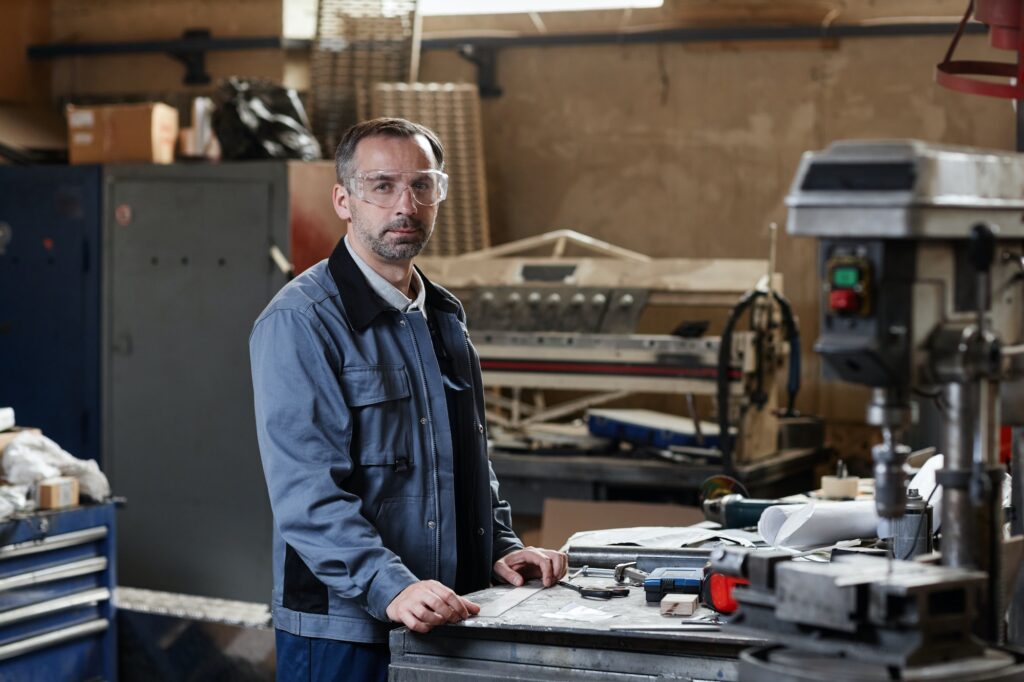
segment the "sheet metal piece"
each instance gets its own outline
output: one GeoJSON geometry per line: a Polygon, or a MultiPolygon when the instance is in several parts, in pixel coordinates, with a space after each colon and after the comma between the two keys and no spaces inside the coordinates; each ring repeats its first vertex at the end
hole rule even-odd
{"type": "Polygon", "coordinates": [[[515,588],[510,591],[501,593],[492,601],[482,604],[480,612],[477,616],[479,618],[494,618],[502,615],[512,608],[520,604],[540,591],[543,587],[539,585],[528,585],[530,584],[515,588]]]}

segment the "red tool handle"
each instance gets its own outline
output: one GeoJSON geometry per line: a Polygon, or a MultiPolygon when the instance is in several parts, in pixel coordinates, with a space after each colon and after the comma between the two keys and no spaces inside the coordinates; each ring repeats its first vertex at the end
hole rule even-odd
{"type": "Polygon", "coordinates": [[[712,609],[725,614],[733,613],[738,608],[738,604],[733,595],[733,590],[736,585],[749,585],[749,582],[745,579],[728,576],[721,574],[713,573],[705,579],[703,587],[703,602],[712,609]]]}

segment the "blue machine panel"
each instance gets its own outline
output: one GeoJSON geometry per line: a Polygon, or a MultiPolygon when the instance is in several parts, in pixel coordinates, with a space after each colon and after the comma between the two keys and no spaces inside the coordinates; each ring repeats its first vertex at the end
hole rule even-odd
{"type": "Polygon", "coordinates": [[[28,167],[0,166],[0,406],[13,406],[19,425],[39,427],[62,447],[77,457],[100,459],[99,424],[100,392],[99,388],[100,198],[100,167],[36,166],[28,167]]]}

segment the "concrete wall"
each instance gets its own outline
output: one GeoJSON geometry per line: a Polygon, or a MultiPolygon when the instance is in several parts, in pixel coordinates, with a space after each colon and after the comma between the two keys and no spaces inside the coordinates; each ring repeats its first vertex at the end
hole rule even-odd
{"type": "MultiPolygon", "coordinates": [[[[770,43],[613,45],[506,49],[499,54],[498,78],[505,95],[484,101],[483,110],[493,242],[500,243],[558,228],[571,228],[651,255],[767,258],[769,221],[785,222],[784,198],[801,153],[843,138],[915,137],[932,141],[1007,149],[1013,147],[1013,112],[1008,102],[955,94],[933,85],[932,74],[949,41],[946,37],[849,39],[830,43],[815,41],[770,43]]],[[[781,236],[778,255],[787,293],[801,318],[806,346],[816,337],[818,289],[814,241],[781,236]]],[[[817,387],[818,363],[808,352],[802,408],[859,422],[863,413],[858,391],[817,387]]],[[[426,52],[422,60],[421,81],[474,81],[475,69],[450,52],[426,52]]],[[[982,36],[964,38],[963,55],[993,56],[982,36]]]]}

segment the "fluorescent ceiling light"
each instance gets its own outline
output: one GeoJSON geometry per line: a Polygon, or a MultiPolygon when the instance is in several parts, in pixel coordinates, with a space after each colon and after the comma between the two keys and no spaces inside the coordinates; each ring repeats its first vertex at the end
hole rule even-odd
{"type": "Polygon", "coordinates": [[[661,7],[664,0],[477,0],[473,1],[461,0],[420,0],[419,6],[422,15],[504,14],[509,13],[567,11],[640,8],[661,7]]]}

